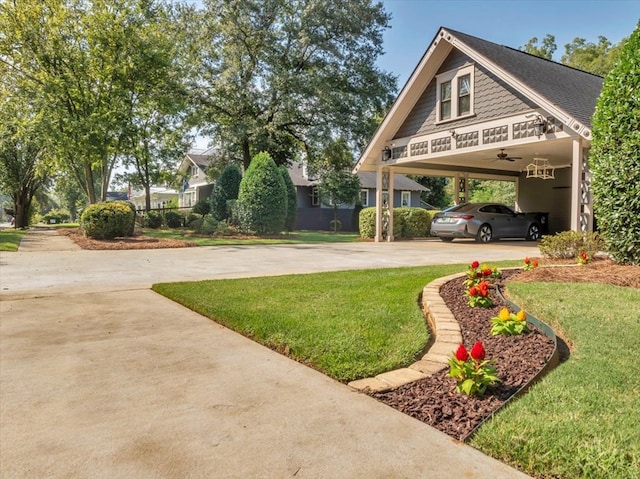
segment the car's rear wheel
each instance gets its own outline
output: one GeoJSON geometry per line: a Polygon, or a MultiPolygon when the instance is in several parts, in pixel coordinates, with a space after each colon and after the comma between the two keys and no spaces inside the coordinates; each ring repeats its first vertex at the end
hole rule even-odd
{"type": "Polygon", "coordinates": [[[492,234],[492,229],[490,225],[488,224],[483,224],[479,229],[476,236],[476,239],[478,242],[487,243],[491,241],[493,237],[492,234]]]}
{"type": "Polygon", "coordinates": [[[539,240],[541,236],[541,232],[540,227],[537,223],[532,223],[529,227],[527,233],[527,239],[530,240],[535,241],[539,240]]]}
{"type": "Polygon", "coordinates": [[[440,237],[440,240],[444,242],[452,242],[454,238],[450,237],[440,237]]]}

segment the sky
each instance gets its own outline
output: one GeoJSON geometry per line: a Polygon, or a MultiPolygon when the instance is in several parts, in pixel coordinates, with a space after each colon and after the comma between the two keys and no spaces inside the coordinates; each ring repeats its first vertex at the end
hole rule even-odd
{"type": "Polygon", "coordinates": [[[376,62],[380,68],[398,76],[398,90],[404,85],[441,26],[513,48],[523,47],[532,37],[538,37],[539,44],[547,34],[554,35],[557,48],[553,59],[559,61],[564,52],[564,45],[573,41],[575,37],[584,38],[587,42],[598,43],[598,36],[604,36],[614,45],[632,33],[640,19],[640,0],[488,0],[383,0],[385,10],[392,15],[391,26],[384,34],[384,55],[376,62]]]}

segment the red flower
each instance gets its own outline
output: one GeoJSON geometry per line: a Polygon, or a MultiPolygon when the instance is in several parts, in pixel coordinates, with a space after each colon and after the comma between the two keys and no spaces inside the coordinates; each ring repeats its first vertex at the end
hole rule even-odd
{"type": "Polygon", "coordinates": [[[478,261],[474,261],[471,265],[471,268],[474,269],[478,268],[479,267],[479,263],[478,261]]]}
{"type": "Polygon", "coordinates": [[[475,360],[477,361],[481,361],[485,359],[485,351],[482,342],[479,341],[475,343],[470,352],[471,357],[475,360]]]}
{"type": "Polygon", "coordinates": [[[481,281],[478,285],[478,287],[481,291],[484,290],[486,291],[487,290],[489,285],[488,284],[486,281],[481,281]]]}
{"type": "Polygon", "coordinates": [[[478,293],[478,289],[474,286],[469,289],[469,295],[472,296],[476,296],[478,293]]]}
{"type": "Polygon", "coordinates": [[[484,289],[481,289],[480,291],[480,295],[483,297],[487,297],[488,295],[488,290],[484,289]]]}
{"type": "Polygon", "coordinates": [[[588,257],[586,253],[585,252],[581,252],[580,255],[583,260],[587,260],[588,257]]]}
{"type": "Polygon", "coordinates": [[[529,263],[530,265],[531,260],[527,257],[524,259],[524,263],[528,265],[529,263]]]}
{"type": "Polygon", "coordinates": [[[488,268],[483,271],[484,276],[490,276],[492,273],[491,269],[488,269],[488,268]]]}
{"type": "Polygon", "coordinates": [[[539,266],[537,265],[539,264],[537,260],[534,260],[533,262],[533,266],[534,268],[539,266]]]}
{"type": "Polygon", "coordinates": [[[466,349],[463,344],[460,344],[455,354],[457,360],[462,361],[466,361],[468,358],[468,353],[466,349]]]}

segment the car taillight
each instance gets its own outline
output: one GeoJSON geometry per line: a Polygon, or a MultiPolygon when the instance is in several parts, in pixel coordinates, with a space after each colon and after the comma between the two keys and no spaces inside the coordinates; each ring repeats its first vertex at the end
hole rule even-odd
{"type": "Polygon", "coordinates": [[[469,220],[473,218],[475,216],[471,215],[454,215],[453,217],[457,219],[469,220]]]}

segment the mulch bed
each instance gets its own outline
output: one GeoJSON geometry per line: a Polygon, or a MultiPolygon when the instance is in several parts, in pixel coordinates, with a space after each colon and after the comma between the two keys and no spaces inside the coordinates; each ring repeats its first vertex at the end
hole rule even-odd
{"type": "MultiPolygon", "coordinates": [[[[464,344],[469,348],[477,341],[482,341],[486,351],[486,357],[494,360],[501,382],[488,388],[483,397],[468,396],[456,392],[455,379],[447,377],[448,368],[434,375],[387,392],[370,394],[374,397],[392,407],[434,427],[459,440],[465,440],[482,421],[488,418],[541,370],[553,352],[554,342],[537,329],[530,327],[531,333],[515,336],[492,336],[490,318],[498,315],[501,308],[505,306],[493,290],[489,293],[495,305],[490,308],[472,308],[468,305],[464,295],[465,290],[462,278],[447,282],[440,290],[441,296],[460,324],[464,344]]],[[[515,271],[505,271],[501,283],[519,273],[515,271]]]]}
{"type": "Polygon", "coordinates": [[[198,246],[195,242],[189,241],[159,238],[155,238],[141,235],[137,235],[130,237],[120,237],[110,240],[99,240],[86,237],[80,228],[59,228],[58,233],[69,237],[75,243],[83,249],[92,250],[113,250],[138,249],[180,248],[198,246]]]}

